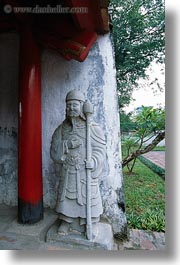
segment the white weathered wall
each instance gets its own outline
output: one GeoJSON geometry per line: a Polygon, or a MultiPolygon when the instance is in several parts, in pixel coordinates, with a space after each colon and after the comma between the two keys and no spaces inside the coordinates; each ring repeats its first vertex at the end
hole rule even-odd
{"type": "MultiPolygon", "coordinates": [[[[122,195],[122,173],[121,166],[120,132],[116,85],[115,70],[112,45],[110,35],[106,35],[98,38],[90,52],[86,60],[82,63],[75,61],[66,61],[56,53],[46,50],[42,51],[42,118],[43,136],[42,134],[43,146],[42,154],[43,156],[43,177],[44,205],[54,208],[55,204],[58,179],[55,173],[55,168],[49,154],[51,139],[53,133],[55,129],[65,118],[65,97],[68,91],[76,88],[82,91],[94,106],[94,120],[100,124],[104,131],[107,142],[107,161],[105,170],[101,180],[101,190],[106,212],[110,219],[115,215],[119,221],[121,227],[125,222],[125,216],[122,210],[118,208],[117,203],[119,199],[119,189],[122,195]]],[[[0,128],[3,133],[6,128],[13,128],[16,132],[16,136],[14,140],[8,138],[7,134],[0,133],[0,146],[1,150],[0,163],[0,203],[17,204],[17,164],[16,162],[10,176],[4,174],[4,167],[10,170],[12,157],[17,162],[17,124],[18,70],[18,37],[14,34],[5,34],[0,36],[0,57],[1,65],[0,71],[1,75],[0,80],[0,128]],[[8,152],[13,149],[14,155],[8,152]]]]}
{"type": "MultiPolygon", "coordinates": [[[[58,55],[48,51],[43,51],[42,62],[42,69],[43,91],[42,95],[43,109],[43,173],[46,182],[51,183],[53,182],[49,174],[52,170],[52,161],[50,160],[49,153],[51,137],[55,128],[65,119],[65,98],[68,91],[76,88],[81,90],[94,106],[94,120],[99,123],[104,130],[107,142],[107,149],[108,163],[106,171],[107,171],[107,179],[108,185],[113,187],[114,190],[121,187],[121,182],[120,153],[121,155],[120,145],[119,116],[118,111],[115,72],[111,41],[109,36],[100,37],[94,46],[85,62],[81,63],[76,61],[66,61],[58,55]]],[[[53,193],[51,187],[54,191],[54,186],[45,183],[44,192],[44,202],[49,204],[49,197],[53,202],[53,193]]]]}

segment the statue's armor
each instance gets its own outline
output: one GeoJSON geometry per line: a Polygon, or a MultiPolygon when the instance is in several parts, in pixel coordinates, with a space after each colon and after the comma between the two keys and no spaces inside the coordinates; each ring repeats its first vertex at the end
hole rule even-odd
{"type": "MultiPolygon", "coordinates": [[[[52,138],[51,149],[51,156],[53,160],[61,165],[60,174],[60,181],[59,185],[58,198],[56,208],[57,212],[66,216],[74,218],[77,217],[86,218],[86,170],[85,166],[86,154],[86,121],[80,118],[75,120],[73,127],[68,120],[64,121],[55,131],[52,138]],[[80,146],[72,149],[68,147],[68,141],[71,141],[74,137],[81,142],[80,146]]],[[[91,122],[91,144],[93,167],[91,171],[91,217],[99,217],[103,210],[99,188],[98,178],[102,172],[103,166],[105,159],[105,141],[102,130],[100,128],[95,122],[91,122]]]]}

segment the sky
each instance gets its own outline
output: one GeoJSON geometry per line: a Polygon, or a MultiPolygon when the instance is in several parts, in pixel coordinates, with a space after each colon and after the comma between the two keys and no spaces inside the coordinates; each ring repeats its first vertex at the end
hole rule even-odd
{"type": "Polygon", "coordinates": [[[124,109],[127,113],[131,111],[134,111],[137,107],[144,106],[152,106],[156,108],[159,107],[165,107],[165,76],[164,65],[163,67],[163,71],[161,71],[163,65],[159,65],[154,62],[153,62],[149,68],[148,67],[147,73],[149,76],[149,80],[145,79],[147,80],[140,79],[138,87],[133,92],[132,97],[133,99],[129,105],[129,106],[124,109]],[[149,85],[156,77],[162,89],[161,91],[159,90],[157,85],[155,83],[153,86],[153,90],[149,85]]]}

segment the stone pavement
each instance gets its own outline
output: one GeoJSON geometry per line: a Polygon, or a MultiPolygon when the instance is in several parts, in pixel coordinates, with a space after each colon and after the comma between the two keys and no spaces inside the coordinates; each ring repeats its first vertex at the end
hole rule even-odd
{"type": "Polygon", "coordinates": [[[150,152],[143,154],[143,158],[144,157],[149,160],[153,163],[164,169],[165,169],[165,151],[150,151],[150,152]]]}
{"type": "MultiPolygon", "coordinates": [[[[47,243],[45,239],[48,230],[57,218],[56,214],[50,209],[45,209],[44,219],[38,223],[33,225],[24,225],[18,224],[16,219],[17,213],[17,207],[11,207],[3,205],[0,205],[0,250],[55,250],[62,251],[70,249],[62,247],[57,243],[47,243]]],[[[165,233],[160,233],[133,229],[129,231],[128,241],[120,242],[118,244],[114,244],[114,250],[165,250],[165,233]]]]}
{"type": "Polygon", "coordinates": [[[128,240],[124,242],[123,243],[123,244],[118,246],[119,250],[165,250],[165,233],[160,232],[156,232],[134,229],[130,229],[129,232],[128,240]]]}

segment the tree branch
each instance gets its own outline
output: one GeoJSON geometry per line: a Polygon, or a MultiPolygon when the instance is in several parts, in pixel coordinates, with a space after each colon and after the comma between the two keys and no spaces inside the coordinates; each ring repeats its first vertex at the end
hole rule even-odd
{"type": "Polygon", "coordinates": [[[126,166],[127,164],[139,156],[150,151],[160,142],[165,138],[165,131],[159,133],[158,134],[154,140],[153,139],[152,143],[147,146],[143,149],[137,150],[134,152],[133,152],[127,157],[122,161],[122,167],[126,166]]]}

